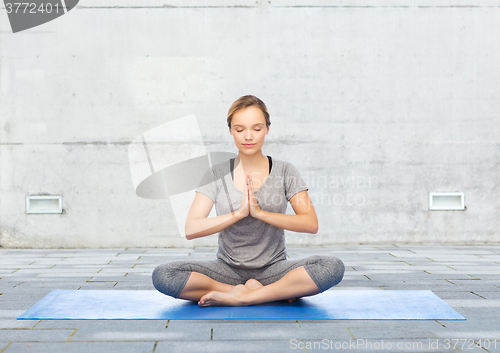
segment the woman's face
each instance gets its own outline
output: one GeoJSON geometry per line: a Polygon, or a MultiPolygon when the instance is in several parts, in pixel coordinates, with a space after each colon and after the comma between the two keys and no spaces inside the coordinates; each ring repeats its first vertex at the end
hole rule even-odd
{"type": "Polygon", "coordinates": [[[269,133],[269,128],[266,128],[266,125],[264,113],[257,106],[251,106],[238,110],[233,114],[230,132],[234,139],[235,144],[241,153],[248,155],[252,155],[260,151],[264,143],[265,135],[269,133]]]}

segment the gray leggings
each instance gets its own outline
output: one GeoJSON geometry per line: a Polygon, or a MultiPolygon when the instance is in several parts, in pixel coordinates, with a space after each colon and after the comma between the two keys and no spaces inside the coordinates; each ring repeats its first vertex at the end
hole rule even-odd
{"type": "Polygon", "coordinates": [[[342,280],[345,268],[343,262],[336,257],[323,255],[316,255],[298,260],[282,260],[258,269],[243,269],[232,267],[220,259],[209,261],[175,261],[157,266],[153,272],[152,277],[153,284],[158,291],[177,299],[188,280],[191,272],[197,272],[205,275],[219,282],[234,285],[243,284],[248,280],[253,278],[265,285],[273,283],[282,278],[285,274],[294,269],[303,266],[320,290],[321,293],[337,284],[342,280]]]}

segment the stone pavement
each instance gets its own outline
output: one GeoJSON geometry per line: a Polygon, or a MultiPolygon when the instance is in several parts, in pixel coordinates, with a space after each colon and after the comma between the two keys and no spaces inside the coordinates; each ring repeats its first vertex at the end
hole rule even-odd
{"type": "Polygon", "coordinates": [[[314,248],[288,248],[288,254],[291,259],[317,254],[330,254],[341,258],[345,263],[346,271],[343,281],[330,290],[360,289],[365,290],[409,289],[430,289],[468,320],[467,321],[357,320],[320,321],[310,320],[235,320],[219,321],[139,320],[135,321],[121,320],[15,320],[24,312],[54,289],[154,290],[150,275],[157,264],[173,260],[190,258],[202,260],[215,258],[216,248],[175,249],[0,249],[0,353],[25,352],[286,352],[323,352],[344,351],[377,352],[442,352],[446,351],[469,352],[500,352],[500,244],[481,246],[354,245],[314,248]]]}

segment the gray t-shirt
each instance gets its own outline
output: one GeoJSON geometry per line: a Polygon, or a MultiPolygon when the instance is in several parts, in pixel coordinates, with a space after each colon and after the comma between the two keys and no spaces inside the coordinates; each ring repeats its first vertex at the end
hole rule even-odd
{"type": "MultiPolygon", "coordinates": [[[[284,229],[276,227],[248,215],[220,232],[218,236],[218,258],[235,267],[252,269],[264,267],[277,261],[286,259],[284,229]]],[[[260,208],[265,211],[286,214],[288,200],[296,194],[308,188],[295,166],[288,162],[272,158],[272,171],[261,187],[254,192],[260,208]]],[[[202,177],[198,187],[194,191],[202,193],[214,201],[217,215],[227,214],[238,210],[241,202],[242,192],[234,185],[230,171],[230,159],[224,162],[216,164],[209,168],[202,177]]]]}

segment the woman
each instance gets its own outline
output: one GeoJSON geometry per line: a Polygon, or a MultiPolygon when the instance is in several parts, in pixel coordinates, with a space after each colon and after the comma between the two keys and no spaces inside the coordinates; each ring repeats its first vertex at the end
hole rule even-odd
{"type": "Polygon", "coordinates": [[[265,104],[256,96],[248,95],[237,99],[229,109],[227,120],[229,130],[239,151],[238,156],[225,162],[213,165],[203,176],[187,218],[185,230],[187,239],[195,239],[219,232],[217,260],[208,261],[176,261],[158,266],[153,273],[153,283],[156,289],[175,298],[198,301],[199,306],[224,305],[234,306],[251,305],[280,300],[292,302],[295,298],[314,295],[327,290],[341,281],[344,273],[344,263],[334,256],[312,256],[299,260],[287,260],[285,247],[284,230],[316,234],[318,230],[318,222],[314,207],[307,193],[308,188],[295,167],[291,163],[264,156],[261,150],[270,125],[269,113],[265,104]],[[218,217],[207,218],[215,202],[218,217]],[[292,206],[296,215],[285,214],[288,201],[292,206]]]}

